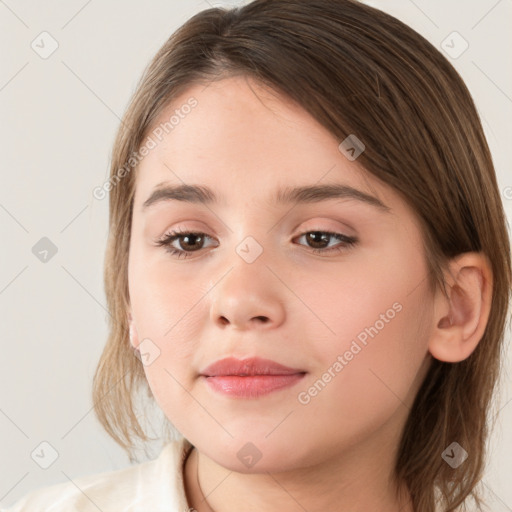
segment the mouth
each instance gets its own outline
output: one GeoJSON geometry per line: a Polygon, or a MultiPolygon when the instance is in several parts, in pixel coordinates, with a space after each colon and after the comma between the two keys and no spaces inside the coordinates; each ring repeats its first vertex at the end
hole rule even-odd
{"type": "Polygon", "coordinates": [[[234,398],[256,398],[294,385],[302,379],[306,374],[304,370],[287,367],[271,360],[259,358],[252,358],[241,360],[234,358],[225,358],[214,363],[203,370],[199,375],[214,392],[234,398]]]}

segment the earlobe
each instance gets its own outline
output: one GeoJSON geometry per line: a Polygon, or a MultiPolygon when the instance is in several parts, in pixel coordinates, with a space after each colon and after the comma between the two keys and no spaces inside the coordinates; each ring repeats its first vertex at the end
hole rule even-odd
{"type": "Polygon", "coordinates": [[[471,252],[463,254],[451,262],[449,273],[446,277],[448,298],[439,291],[435,298],[434,328],[429,343],[429,351],[434,358],[447,362],[461,362],[471,355],[482,338],[486,328],[490,312],[492,296],[492,272],[490,263],[487,257],[480,253],[471,252]]]}
{"type": "Polygon", "coordinates": [[[138,336],[137,332],[132,315],[129,312],[128,316],[129,330],[129,339],[131,346],[135,349],[137,349],[139,344],[138,340],[138,336]]]}

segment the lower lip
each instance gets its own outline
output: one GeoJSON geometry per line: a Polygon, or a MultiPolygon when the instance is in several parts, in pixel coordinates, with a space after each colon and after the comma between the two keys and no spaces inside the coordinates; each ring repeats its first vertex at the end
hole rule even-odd
{"type": "Polygon", "coordinates": [[[256,398],[270,393],[275,391],[293,386],[304,377],[304,373],[299,374],[283,375],[266,375],[244,376],[225,376],[203,377],[208,385],[215,391],[228,396],[239,398],[256,398]]]}

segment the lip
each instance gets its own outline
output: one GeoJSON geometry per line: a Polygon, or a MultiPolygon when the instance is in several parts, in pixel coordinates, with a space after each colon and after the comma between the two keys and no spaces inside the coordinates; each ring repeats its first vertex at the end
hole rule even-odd
{"type": "Polygon", "coordinates": [[[303,378],[306,372],[302,370],[288,367],[271,360],[255,357],[242,360],[230,357],[218,361],[202,370],[200,375],[211,389],[219,393],[236,398],[256,398],[294,385],[303,378]]]}
{"type": "Polygon", "coordinates": [[[280,364],[272,360],[254,357],[241,360],[233,357],[229,357],[217,361],[201,371],[201,375],[208,377],[227,376],[241,376],[270,375],[290,375],[300,373],[305,373],[303,370],[291,368],[280,364]]]}

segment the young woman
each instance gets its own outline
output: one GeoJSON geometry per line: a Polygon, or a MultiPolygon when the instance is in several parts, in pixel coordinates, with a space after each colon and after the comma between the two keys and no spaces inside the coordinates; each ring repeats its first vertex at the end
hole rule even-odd
{"type": "Polygon", "coordinates": [[[147,441],[134,400],[141,389],[158,404],[179,438],[170,440],[157,459],[119,471],[95,475],[33,492],[10,510],[186,511],[337,511],[422,512],[462,510],[472,499],[480,511],[484,507],[477,489],[484,468],[489,408],[497,380],[511,288],[510,244],[492,160],[472,98],[459,75],[441,53],[416,32],[388,14],[351,0],[256,0],[244,7],[201,11],[174,33],[150,63],[126,112],[114,145],[110,182],[110,232],[105,264],[105,282],[112,329],[94,379],[94,410],[109,434],[131,455],[137,438],[147,441]]]}

